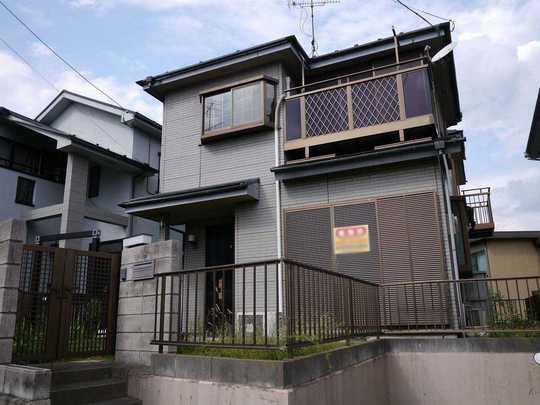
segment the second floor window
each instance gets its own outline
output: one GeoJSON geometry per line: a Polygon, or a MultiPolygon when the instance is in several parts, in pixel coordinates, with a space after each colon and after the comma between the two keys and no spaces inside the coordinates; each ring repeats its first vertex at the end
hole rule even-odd
{"type": "Polygon", "coordinates": [[[260,79],[249,83],[240,85],[221,91],[213,92],[207,95],[203,96],[203,137],[218,134],[226,133],[264,125],[268,126],[272,125],[274,105],[275,101],[275,87],[274,83],[264,79],[260,79]]]}

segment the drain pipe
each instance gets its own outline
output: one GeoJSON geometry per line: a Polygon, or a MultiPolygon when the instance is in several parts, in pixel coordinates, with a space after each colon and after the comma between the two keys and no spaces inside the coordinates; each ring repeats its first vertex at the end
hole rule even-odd
{"type": "MultiPolygon", "coordinates": [[[[438,159],[440,164],[444,167],[443,186],[444,202],[447,215],[448,229],[451,251],[452,273],[453,278],[455,281],[459,280],[459,268],[457,260],[457,251],[455,239],[456,230],[455,232],[454,220],[451,209],[450,194],[448,182],[449,167],[446,154],[444,151],[444,142],[438,149],[438,159]]],[[[457,294],[456,299],[458,306],[458,311],[456,315],[458,316],[457,325],[459,327],[459,322],[464,319],[459,284],[455,283],[456,288],[452,292],[457,294]]]]}
{"type": "MultiPolygon", "coordinates": [[[[283,272],[283,265],[282,228],[281,205],[281,186],[280,182],[276,177],[275,182],[276,216],[276,234],[277,248],[278,268],[277,267],[278,274],[278,289],[279,305],[277,309],[278,312],[282,312],[284,307],[283,304],[282,276],[283,272]]],[[[282,93],[279,98],[274,111],[274,139],[275,167],[279,166],[281,162],[280,155],[280,140],[279,135],[280,125],[279,127],[280,120],[279,113],[282,105],[285,99],[285,93],[282,93]]]]}

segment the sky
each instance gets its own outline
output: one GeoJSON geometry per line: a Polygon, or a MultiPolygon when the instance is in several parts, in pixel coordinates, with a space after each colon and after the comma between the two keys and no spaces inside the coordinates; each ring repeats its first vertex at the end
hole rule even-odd
{"type": "MultiPolygon", "coordinates": [[[[301,9],[289,8],[285,0],[2,0],[11,8],[47,42],[95,83],[125,106],[162,122],[162,104],[145,93],[134,82],[140,79],[291,34],[296,35],[306,50],[310,50],[309,23],[301,9]]],[[[452,39],[459,44],[454,51],[463,121],[456,127],[463,129],[466,137],[466,159],[467,188],[491,186],[496,230],[540,230],[540,162],[526,160],[523,156],[540,83],[540,0],[447,1],[433,0],[404,0],[408,5],[456,21],[452,39]]],[[[0,41],[0,104],[32,118],[56,95],[56,89],[67,89],[98,98],[104,98],[74,74],[0,7],[0,37],[25,58],[34,68],[29,68],[0,41]]],[[[338,3],[316,9],[316,27],[319,55],[392,35],[392,25],[400,32],[423,27],[426,23],[392,0],[342,0],[338,3]]],[[[443,21],[426,15],[434,24],[443,21]]]]}

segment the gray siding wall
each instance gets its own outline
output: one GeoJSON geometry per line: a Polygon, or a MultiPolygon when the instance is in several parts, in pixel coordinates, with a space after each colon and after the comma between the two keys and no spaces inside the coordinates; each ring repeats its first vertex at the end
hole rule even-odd
{"type": "MultiPolygon", "coordinates": [[[[236,228],[235,237],[235,261],[239,263],[249,261],[273,258],[277,255],[276,240],[274,176],[269,169],[274,166],[274,134],[272,129],[218,141],[204,145],[200,144],[202,117],[202,107],[199,96],[201,91],[263,74],[280,80],[278,92],[284,82],[284,72],[279,64],[261,67],[211,82],[207,82],[172,93],[166,96],[164,103],[164,125],[162,142],[161,177],[161,192],[168,192],[253,178],[260,178],[260,200],[256,203],[247,203],[236,206],[235,217],[236,228]]],[[[199,237],[200,244],[195,251],[186,251],[186,267],[197,267],[204,264],[204,252],[203,237],[199,237]]],[[[212,218],[216,215],[209,211],[208,217],[212,218]]]]}

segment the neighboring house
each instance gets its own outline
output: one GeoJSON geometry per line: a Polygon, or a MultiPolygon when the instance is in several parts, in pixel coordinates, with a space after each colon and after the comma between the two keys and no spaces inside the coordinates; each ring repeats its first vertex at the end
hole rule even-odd
{"type": "MultiPolygon", "coordinates": [[[[540,277],[540,231],[497,231],[488,237],[473,239],[471,241],[472,275],[479,276],[494,278],[529,277],[540,277]]],[[[540,288],[535,283],[534,288],[536,289],[540,288]]]]}
{"type": "MultiPolygon", "coordinates": [[[[307,56],[295,37],[287,37],[139,81],[140,86],[164,104],[160,194],[133,199],[121,204],[129,214],[161,222],[161,239],[169,239],[169,226],[185,225],[187,239],[184,261],[186,269],[283,257],[372,281],[387,283],[403,281],[457,278],[468,252],[468,236],[481,221],[469,221],[466,200],[459,189],[466,181],[464,172],[465,140],[461,131],[446,132],[448,127],[458,124],[461,119],[453,55],[431,66],[423,51],[429,46],[433,55],[452,40],[446,23],[311,58],[307,56]]],[[[494,230],[491,217],[486,219],[484,231],[494,230]]],[[[208,281],[206,291],[212,291],[212,281],[208,281]]],[[[217,290],[224,284],[217,279],[217,290]]]]}
{"type": "MultiPolygon", "coordinates": [[[[143,115],[63,90],[34,120],[4,108],[0,108],[0,173],[3,185],[1,219],[20,218],[27,221],[27,241],[34,242],[37,236],[86,231],[99,231],[102,250],[107,244],[112,251],[121,248],[121,239],[139,233],[156,233],[156,225],[148,221],[129,218],[118,204],[128,198],[156,193],[158,189],[158,178],[161,126],[143,115]]],[[[90,239],[73,239],[60,242],[60,246],[87,249],[90,239]]]]}
{"type": "Polygon", "coordinates": [[[535,108],[532,119],[531,127],[525,153],[525,158],[533,160],[540,160],[540,89],[537,100],[535,108]]]}

